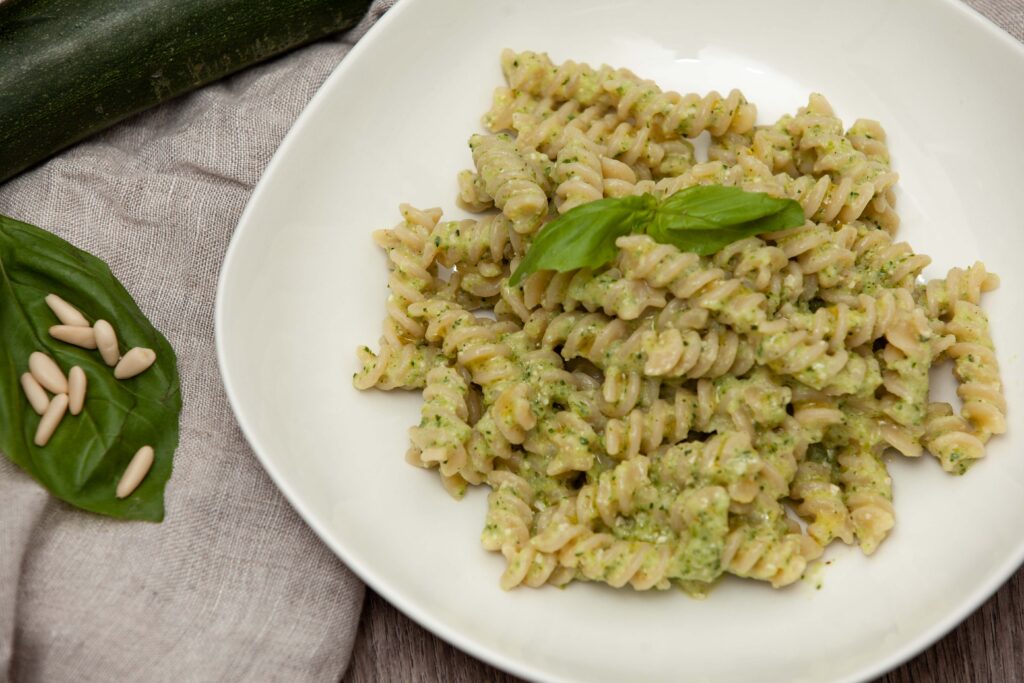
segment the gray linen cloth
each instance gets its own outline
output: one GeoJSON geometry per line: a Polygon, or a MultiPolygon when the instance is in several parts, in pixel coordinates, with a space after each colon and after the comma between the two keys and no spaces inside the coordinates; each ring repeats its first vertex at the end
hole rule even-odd
{"type": "Polygon", "coordinates": [[[1024,0],[965,0],[967,4],[1018,40],[1024,41],[1024,0]]]}
{"type": "Polygon", "coordinates": [[[217,277],[226,247],[249,195],[275,149],[309,99],[358,38],[394,1],[377,2],[358,27],[220,82],[134,118],[67,151],[42,166],[0,186],[0,212],[39,225],[104,259],[177,351],[184,402],[180,442],[166,494],[167,514],[163,524],[117,521],[78,511],[56,500],[14,465],[0,457],[0,680],[47,681],[338,680],[348,666],[363,599],[363,586],[295,514],[254,458],[229,409],[215,358],[213,310],[217,277]]]}

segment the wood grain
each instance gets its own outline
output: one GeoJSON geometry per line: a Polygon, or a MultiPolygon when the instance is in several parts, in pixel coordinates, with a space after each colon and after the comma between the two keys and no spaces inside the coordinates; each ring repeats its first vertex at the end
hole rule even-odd
{"type": "MultiPolygon", "coordinates": [[[[917,657],[879,679],[876,683],[1016,683],[1024,681],[1024,572],[1023,568],[987,602],[952,632],[917,657]]],[[[410,620],[369,589],[349,671],[344,683],[375,683],[379,682],[428,683],[439,681],[454,683],[517,683],[521,680],[482,663],[440,640],[410,620]]],[[[997,23],[1019,40],[1024,40],[1024,0],[968,0],[968,4],[997,23]]]]}
{"type": "MultiPolygon", "coordinates": [[[[876,683],[1013,683],[1024,681],[1024,570],[1021,570],[988,601],[956,629],[922,654],[879,679],[876,683]]],[[[520,683],[520,679],[493,668],[467,655],[434,636],[410,620],[373,592],[368,590],[359,632],[345,683],[372,683],[398,681],[405,683],[520,683]]]]}

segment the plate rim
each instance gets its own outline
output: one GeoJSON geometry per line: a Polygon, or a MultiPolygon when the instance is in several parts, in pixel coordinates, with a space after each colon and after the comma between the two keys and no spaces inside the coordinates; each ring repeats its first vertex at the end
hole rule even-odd
{"type": "MultiPolygon", "coordinates": [[[[244,231],[268,182],[302,133],[313,113],[339,80],[358,62],[375,38],[412,5],[427,0],[398,0],[354,45],[324,81],[297,117],[278,146],[253,189],[233,231],[218,274],[214,308],[214,325],[217,365],[233,416],[257,460],[292,508],[321,541],[363,582],[395,608],[434,635],[464,652],[510,674],[530,680],[557,683],[572,683],[572,679],[536,668],[526,661],[512,658],[463,634],[439,621],[428,611],[405,600],[399,586],[392,586],[331,537],[326,529],[282,476],[275,464],[264,452],[251,426],[251,420],[244,413],[228,368],[225,335],[228,312],[224,295],[244,231]]],[[[956,628],[993,596],[1024,564],[1024,539],[1015,552],[990,572],[947,616],[889,655],[859,668],[840,678],[833,679],[833,683],[855,683],[874,679],[891,671],[920,654],[956,628]]],[[[963,0],[942,0],[942,4],[961,14],[964,20],[973,22],[990,36],[1016,52],[1018,58],[1024,61],[1024,44],[963,0]]]]}

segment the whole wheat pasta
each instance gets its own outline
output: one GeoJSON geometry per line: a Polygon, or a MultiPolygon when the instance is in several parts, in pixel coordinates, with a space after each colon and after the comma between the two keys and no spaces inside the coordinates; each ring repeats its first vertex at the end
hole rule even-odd
{"type": "Polygon", "coordinates": [[[409,463],[438,472],[444,489],[457,498],[474,485],[490,487],[481,543],[505,559],[502,588],[593,581],[641,590],[677,587],[701,595],[725,573],[778,586],[793,584],[836,539],[874,554],[896,523],[887,458],[932,453],[945,471],[961,475],[984,456],[987,441],[1007,430],[1007,407],[991,328],[979,302],[999,281],[979,263],[927,282],[921,276],[930,259],[896,238],[895,185],[898,180],[881,124],[860,118],[847,130],[823,96],[815,94],[793,114],[757,126],[756,109],[738,90],[680,95],[623,69],[552,60],[544,53],[505,51],[500,59],[505,79],[483,121],[489,132],[469,138],[474,167],[457,177],[458,204],[479,214],[472,220],[443,220],[442,211],[401,205],[402,221],[373,235],[388,256],[390,294],[379,349],[359,348],[356,388],[423,390],[421,420],[410,429],[409,463]],[[600,268],[533,272],[513,287],[509,279],[550,220],[592,202],[649,193],[660,199],[696,185],[725,185],[796,201],[804,211],[803,225],[735,240],[709,257],[687,252],[642,233],[617,236],[614,260],[600,268]],[[951,359],[962,409],[929,398],[929,371],[935,363],[951,359]],[[697,159],[689,139],[706,132],[711,136],[709,159],[697,159]]]}

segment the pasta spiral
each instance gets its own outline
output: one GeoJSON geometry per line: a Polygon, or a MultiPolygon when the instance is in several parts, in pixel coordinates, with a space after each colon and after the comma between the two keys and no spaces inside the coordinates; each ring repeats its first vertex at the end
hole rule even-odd
{"type": "Polygon", "coordinates": [[[359,390],[374,387],[385,390],[399,389],[420,389],[425,386],[427,374],[436,363],[443,362],[444,358],[439,349],[425,344],[402,344],[398,346],[392,346],[382,337],[379,352],[375,354],[369,347],[363,346],[356,351],[360,362],[360,370],[354,374],[354,384],[359,390]]]}
{"type": "Polygon", "coordinates": [[[970,425],[962,417],[955,415],[952,407],[948,403],[938,402],[929,404],[926,417],[925,432],[921,442],[940,462],[945,471],[957,474],[964,474],[972,463],[984,455],[984,441],[976,435],[970,425]]]}
{"type": "Polygon", "coordinates": [[[733,242],[721,250],[712,258],[715,265],[731,273],[734,277],[745,278],[746,284],[756,291],[766,291],[771,284],[774,276],[784,270],[789,265],[789,256],[778,245],[770,245],[755,236],[733,242]]]}
{"type": "Polygon", "coordinates": [[[653,82],[640,79],[627,70],[613,70],[606,66],[596,70],[586,65],[568,61],[556,67],[546,54],[527,52],[506,54],[502,56],[503,69],[510,87],[556,101],[575,100],[585,105],[603,102],[616,106],[621,119],[635,118],[640,124],[653,124],[664,134],[674,134],[693,138],[708,129],[713,135],[721,135],[729,130],[741,133],[752,128],[757,109],[736,89],[724,98],[714,91],[704,97],[661,91],[653,82]]]}
{"type": "Polygon", "coordinates": [[[477,220],[451,221],[439,222],[431,233],[425,247],[430,258],[448,268],[474,266],[484,263],[497,264],[526,252],[522,237],[512,229],[511,221],[502,213],[477,220]]]}
{"type": "MultiPolygon", "coordinates": [[[[852,143],[842,132],[842,125],[825,98],[816,93],[811,95],[809,102],[791,121],[791,130],[799,137],[801,149],[813,151],[815,157],[811,170],[816,174],[827,173],[844,181],[849,181],[854,191],[860,196],[872,200],[883,199],[886,205],[868,207],[883,215],[892,201],[885,194],[896,183],[898,176],[889,167],[887,155],[874,155],[869,157],[852,143]]],[[[862,129],[868,125],[862,123],[862,129]]],[[[880,135],[884,140],[884,132],[880,135]]]]}
{"type": "Polygon", "coordinates": [[[777,247],[790,259],[795,259],[804,275],[815,275],[820,286],[825,287],[833,287],[843,279],[845,272],[855,263],[855,255],[851,249],[856,230],[849,226],[836,230],[826,224],[816,224],[809,221],[802,226],[768,234],[767,238],[775,242],[777,247]]]}
{"type": "Polygon", "coordinates": [[[857,119],[847,132],[846,136],[853,148],[862,153],[870,160],[885,164],[889,163],[890,157],[887,145],[887,136],[880,123],[869,119],[857,119]]]}
{"type": "Polygon", "coordinates": [[[728,496],[723,489],[711,486],[681,493],[673,504],[673,516],[680,532],[672,542],[656,543],[642,540],[618,539],[612,533],[600,532],[579,538],[559,553],[562,564],[575,568],[583,579],[605,581],[615,588],[629,583],[639,590],[655,587],[666,588],[669,580],[713,581],[722,572],[721,557],[728,528],[728,496]]]}
{"type": "Polygon", "coordinates": [[[558,184],[555,193],[559,212],[563,213],[581,204],[599,199],[603,196],[603,179],[601,157],[601,150],[577,128],[572,128],[568,141],[558,152],[553,178],[558,184]]]}
{"type": "Polygon", "coordinates": [[[753,448],[749,435],[742,432],[721,432],[703,442],[686,442],[670,447],[658,454],[658,471],[661,479],[674,482],[678,486],[686,488],[709,485],[721,487],[728,492],[730,500],[745,503],[752,501],[759,491],[758,476],[763,466],[761,458],[753,448]]]}
{"type": "Polygon", "coordinates": [[[642,453],[647,454],[652,452],[663,443],[673,444],[685,439],[695,422],[697,406],[695,394],[684,388],[679,388],[674,393],[672,400],[656,399],[648,409],[635,409],[625,416],[608,420],[604,433],[604,445],[609,455],[628,460],[642,453]]]}
{"type": "Polygon", "coordinates": [[[919,290],[919,294],[930,316],[936,319],[949,320],[958,302],[963,301],[973,304],[979,304],[983,293],[997,289],[999,282],[998,277],[987,271],[983,263],[977,262],[966,269],[952,268],[945,278],[930,281],[919,290]]]}
{"type": "Polygon", "coordinates": [[[649,460],[643,456],[635,456],[621,462],[611,470],[601,473],[594,483],[586,484],[581,488],[577,497],[577,519],[584,523],[590,523],[598,519],[602,520],[607,527],[615,527],[618,516],[630,516],[640,504],[646,506],[653,492],[648,476],[649,460]]]}
{"type": "Polygon", "coordinates": [[[453,367],[440,366],[433,369],[427,374],[421,423],[410,429],[410,437],[415,449],[409,458],[425,466],[438,466],[443,476],[455,475],[466,466],[466,445],[472,428],[466,423],[468,412],[465,396],[469,391],[466,382],[453,367]]]}
{"type": "Polygon", "coordinates": [[[923,269],[931,262],[930,257],[914,253],[907,243],[894,243],[892,237],[886,232],[861,223],[856,225],[857,237],[852,247],[856,255],[852,286],[870,290],[875,287],[911,288],[923,269]]]}
{"type": "Polygon", "coordinates": [[[821,555],[821,548],[813,539],[797,532],[791,531],[776,518],[783,514],[780,506],[764,521],[742,519],[728,535],[722,560],[729,572],[741,577],[767,581],[776,588],[791,584],[802,576],[809,562],[821,555]]]}
{"type": "Polygon", "coordinates": [[[766,318],[762,308],[765,297],[747,287],[738,279],[727,277],[726,272],[710,264],[707,259],[694,254],[681,252],[673,246],[657,243],[647,235],[634,235],[620,238],[615,242],[619,249],[619,267],[626,278],[645,281],[653,287],[667,290],[676,298],[689,300],[692,306],[706,309],[720,316],[723,322],[743,332],[749,331],[766,318]]]}
{"type": "Polygon", "coordinates": [[[955,304],[952,319],[946,329],[955,336],[956,342],[948,350],[949,356],[954,359],[954,372],[959,384],[956,392],[963,402],[962,414],[974,428],[979,438],[984,442],[993,434],[1003,434],[1006,430],[1006,405],[999,373],[999,368],[989,330],[987,317],[978,305],[965,301],[960,301],[955,304]]]}
{"type": "Polygon", "coordinates": [[[843,499],[842,490],[837,484],[832,467],[826,462],[807,459],[799,465],[792,487],[791,493],[794,499],[801,501],[796,511],[802,516],[811,520],[807,532],[817,543],[824,546],[837,537],[848,544],[852,543],[854,534],[850,519],[850,514],[843,499]]]}
{"type": "Polygon", "coordinates": [[[374,240],[387,252],[390,270],[388,285],[391,292],[386,305],[388,316],[384,325],[384,337],[388,344],[396,347],[408,342],[415,342],[423,337],[422,325],[408,315],[409,304],[425,300],[435,287],[435,280],[429,259],[425,255],[429,236],[441,216],[440,208],[422,211],[404,203],[400,208],[404,221],[390,229],[379,230],[374,233],[374,240]]]}
{"type": "Polygon", "coordinates": [[[792,416],[786,416],[779,428],[759,431],[754,437],[753,443],[761,458],[762,464],[758,477],[759,485],[763,487],[763,495],[778,499],[786,495],[790,489],[798,467],[798,463],[802,461],[808,447],[808,437],[803,427],[792,416]]]}
{"type": "Polygon", "coordinates": [[[835,351],[845,347],[856,348],[869,344],[883,337],[898,318],[902,307],[908,305],[912,308],[914,304],[892,290],[880,290],[875,295],[861,294],[851,298],[842,297],[838,303],[822,306],[813,312],[784,308],[782,312],[789,318],[795,328],[809,331],[814,337],[827,340],[830,350],[835,351]]]}
{"type": "Polygon", "coordinates": [[[470,145],[484,191],[511,221],[516,231],[520,233],[530,233],[536,230],[547,211],[547,181],[545,175],[528,161],[518,150],[511,138],[505,135],[488,136],[474,135],[470,140],[470,145]]]}
{"type": "Polygon", "coordinates": [[[793,178],[801,175],[797,167],[798,140],[790,131],[790,124],[792,117],[787,115],[771,126],[758,127],[754,129],[750,139],[750,153],[769,169],[771,173],[785,173],[793,178]]]}
{"type": "Polygon", "coordinates": [[[871,555],[895,524],[892,502],[892,482],[882,461],[869,450],[859,447],[852,447],[843,450],[838,456],[839,478],[845,503],[850,512],[850,518],[854,532],[861,548],[865,554],[871,555]]]}
{"type": "Polygon", "coordinates": [[[604,107],[594,106],[581,109],[577,102],[568,102],[559,106],[555,111],[539,116],[535,114],[518,114],[512,117],[512,126],[517,134],[517,142],[525,147],[537,150],[552,159],[556,159],[561,150],[578,132],[605,152],[604,142],[620,122],[613,112],[604,107]]]}
{"type": "Polygon", "coordinates": [[[692,139],[707,129],[713,136],[722,136],[728,131],[743,133],[752,128],[756,115],[756,107],[747,101],[740,91],[734,89],[725,98],[713,91],[702,97],[695,94],[682,95],[674,92],[664,92],[651,81],[642,80],[625,71],[618,71],[603,85],[621,115],[634,117],[640,123],[655,126],[666,136],[674,134],[692,139]]]}
{"type": "Polygon", "coordinates": [[[570,60],[556,66],[551,61],[547,54],[528,51],[516,53],[506,48],[501,55],[501,66],[507,82],[511,88],[557,102],[575,100],[585,105],[608,101],[604,89],[604,83],[612,73],[612,68],[605,66],[595,70],[584,64],[578,64],[570,60]]]}

